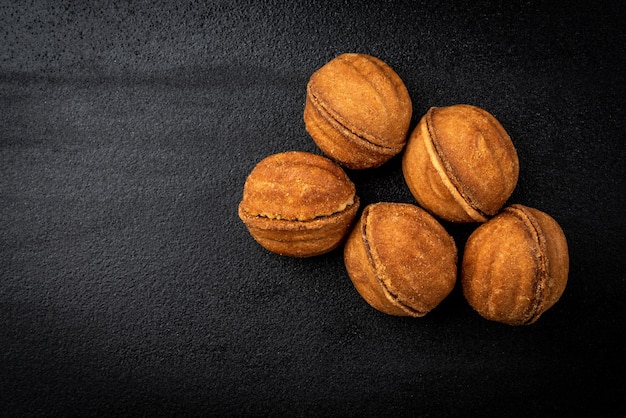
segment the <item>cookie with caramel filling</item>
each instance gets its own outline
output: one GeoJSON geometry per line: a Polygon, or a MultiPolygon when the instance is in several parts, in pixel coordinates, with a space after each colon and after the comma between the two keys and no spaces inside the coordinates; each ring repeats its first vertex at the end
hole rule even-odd
{"type": "Polygon", "coordinates": [[[412,113],[412,104],[406,87],[396,72],[382,60],[367,54],[348,53],[340,55],[323,66],[313,73],[307,85],[304,115],[305,127],[314,141],[325,154],[345,167],[352,169],[362,169],[378,167],[402,151],[405,145],[412,113]]]}
{"type": "Polygon", "coordinates": [[[474,106],[462,104],[439,108],[432,107],[422,118],[411,134],[402,161],[402,167],[405,181],[413,195],[421,206],[440,218],[452,222],[484,222],[498,212],[512,193],[517,183],[519,172],[519,163],[516,150],[508,134],[496,118],[485,110],[474,106]]]}
{"type": "Polygon", "coordinates": [[[457,249],[453,239],[436,219],[418,206],[404,203],[383,203],[367,205],[346,241],[344,249],[344,261],[349,276],[356,289],[366,302],[376,309],[387,314],[399,316],[422,317],[436,307],[452,290],[456,282],[457,268],[457,249]]]}
{"type": "Polygon", "coordinates": [[[569,256],[566,238],[559,224],[549,215],[539,210],[518,204],[514,204],[506,208],[499,214],[477,228],[469,237],[465,247],[462,263],[462,286],[465,297],[471,306],[484,318],[511,325],[525,325],[534,323],[561,298],[567,284],[569,267],[569,256]]]}
{"type": "Polygon", "coordinates": [[[359,202],[354,185],[340,166],[325,157],[307,152],[292,151],[272,155],[259,162],[249,175],[244,185],[243,197],[238,209],[239,216],[254,239],[262,246],[270,251],[283,255],[297,257],[310,257],[331,251],[341,243],[357,213],[359,202]]]}

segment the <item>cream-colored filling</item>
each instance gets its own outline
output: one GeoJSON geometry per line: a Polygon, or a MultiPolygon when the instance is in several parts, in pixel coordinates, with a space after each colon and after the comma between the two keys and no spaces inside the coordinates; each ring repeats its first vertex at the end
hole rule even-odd
{"type": "Polygon", "coordinates": [[[447,171],[444,166],[441,157],[435,148],[431,134],[428,130],[427,135],[423,135],[426,148],[431,162],[435,168],[442,182],[454,199],[461,207],[469,217],[479,222],[484,222],[487,218],[482,213],[472,206],[469,203],[463,196],[451,181],[447,175],[447,171]]]}

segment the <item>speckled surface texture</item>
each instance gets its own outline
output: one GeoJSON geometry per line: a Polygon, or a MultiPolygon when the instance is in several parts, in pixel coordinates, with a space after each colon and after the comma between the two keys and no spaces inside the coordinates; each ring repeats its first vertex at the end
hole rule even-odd
{"type": "MultiPolygon", "coordinates": [[[[602,415],[622,409],[626,387],[617,367],[623,363],[626,225],[624,219],[626,56],[621,2],[547,6],[542,2],[504,3],[474,2],[464,8],[451,2],[218,2],[56,2],[0,2],[0,408],[3,416],[407,416],[564,416],[574,412],[602,415]],[[360,298],[345,272],[341,249],[311,259],[293,259],[269,253],[253,241],[236,214],[245,178],[258,161],[273,153],[292,150],[320,152],[306,132],[302,118],[308,77],[319,67],[342,52],[367,52],[387,62],[405,82],[413,103],[412,129],[429,107],[468,103],[489,110],[507,130],[519,153],[521,177],[509,202],[538,208],[558,220],[568,239],[571,260],[569,282],[562,299],[533,326],[512,327],[486,321],[470,308],[458,287],[425,318],[397,318],[378,313],[360,298]]],[[[376,170],[348,171],[364,206],[379,201],[415,203],[402,178],[399,156],[376,170]]],[[[445,225],[461,250],[475,225],[445,225]]]]}

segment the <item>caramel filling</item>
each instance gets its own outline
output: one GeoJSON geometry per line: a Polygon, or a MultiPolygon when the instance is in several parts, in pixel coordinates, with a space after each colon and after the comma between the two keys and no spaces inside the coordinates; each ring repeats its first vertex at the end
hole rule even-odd
{"type": "Polygon", "coordinates": [[[392,291],[381,276],[375,264],[372,253],[372,249],[367,236],[368,214],[365,214],[362,226],[361,234],[370,266],[372,266],[377,282],[379,283],[386,297],[394,304],[404,310],[412,316],[416,316],[420,317],[426,315],[427,312],[418,311],[401,300],[399,296],[392,291]]]}
{"type": "Polygon", "coordinates": [[[355,204],[355,200],[353,195],[348,200],[338,206],[335,210],[330,212],[316,215],[312,218],[306,219],[302,219],[298,217],[292,218],[285,217],[279,213],[272,213],[262,212],[255,214],[249,212],[244,208],[243,210],[248,216],[253,217],[275,220],[287,221],[304,222],[317,220],[326,218],[330,218],[337,215],[342,213],[348,208],[355,204]]]}
{"type": "Polygon", "coordinates": [[[453,173],[437,144],[435,140],[437,134],[432,121],[432,112],[428,112],[426,122],[428,134],[425,139],[425,145],[432,163],[440,177],[443,183],[453,197],[461,206],[467,215],[478,222],[483,222],[487,220],[487,215],[479,209],[476,203],[463,191],[453,173]]]}
{"type": "Polygon", "coordinates": [[[523,324],[528,324],[534,322],[542,313],[542,307],[545,297],[545,284],[548,272],[548,261],[546,256],[547,250],[546,238],[537,221],[531,214],[516,205],[513,205],[505,210],[519,219],[527,228],[527,230],[534,240],[533,252],[535,256],[536,270],[532,285],[534,296],[525,314],[526,319],[523,324]]]}
{"type": "Polygon", "coordinates": [[[374,149],[383,154],[395,154],[399,151],[397,147],[390,147],[377,144],[374,138],[374,136],[366,132],[360,131],[350,126],[349,122],[332,110],[327,104],[320,100],[318,96],[313,89],[308,85],[307,89],[310,99],[315,109],[322,119],[332,127],[347,136],[347,139],[374,149]]]}

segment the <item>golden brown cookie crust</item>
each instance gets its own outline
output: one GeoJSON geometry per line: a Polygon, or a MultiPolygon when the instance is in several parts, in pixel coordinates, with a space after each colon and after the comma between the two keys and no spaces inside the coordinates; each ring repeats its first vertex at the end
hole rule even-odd
{"type": "Polygon", "coordinates": [[[256,241],[269,250],[280,254],[301,257],[305,257],[322,254],[336,248],[347,233],[352,221],[355,217],[359,206],[359,199],[354,185],[342,169],[335,163],[324,157],[310,153],[293,151],[273,155],[265,158],[252,170],[245,183],[243,197],[238,209],[238,214],[256,241]]]}
{"type": "Polygon", "coordinates": [[[462,264],[462,285],[464,294],[469,303],[479,314],[488,319],[512,325],[523,325],[535,323],[539,317],[559,300],[566,286],[569,268],[569,257],[565,235],[554,219],[540,210],[516,204],[506,208],[499,214],[475,230],[467,241],[462,264]]]}
{"type": "Polygon", "coordinates": [[[431,108],[422,118],[410,136],[403,158],[403,172],[407,185],[420,204],[441,218],[455,222],[484,222],[501,208],[512,193],[517,183],[519,172],[519,162],[516,150],[509,136],[497,119],[483,109],[470,105],[460,104],[441,108],[431,108]]]}
{"type": "Polygon", "coordinates": [[[343,165],[352,169],[371,168],[380,165],[401,151],[405,145],[412,112],[411,100],[405,85],[395,71],[381,60],[370,55],[349,53],[340,55],[323,66],[312,75],[307,85],[307,96],[305,104],[304,117],[306,129],[322,151],[343,165]]]}
{"type": "Polygon", "coordinates": [[[456,271],[457,251],[454,241],[441,225],[429,214],[415,205],[384,202],[370,205],[364,209],[363,213],[347,240],[344,252],[344,260],[350,277],[356,289],[369,304],[380,311],[393,315],[420,317],[425,315],[441,302],[451,291],[456,281],[456,271]]]}

